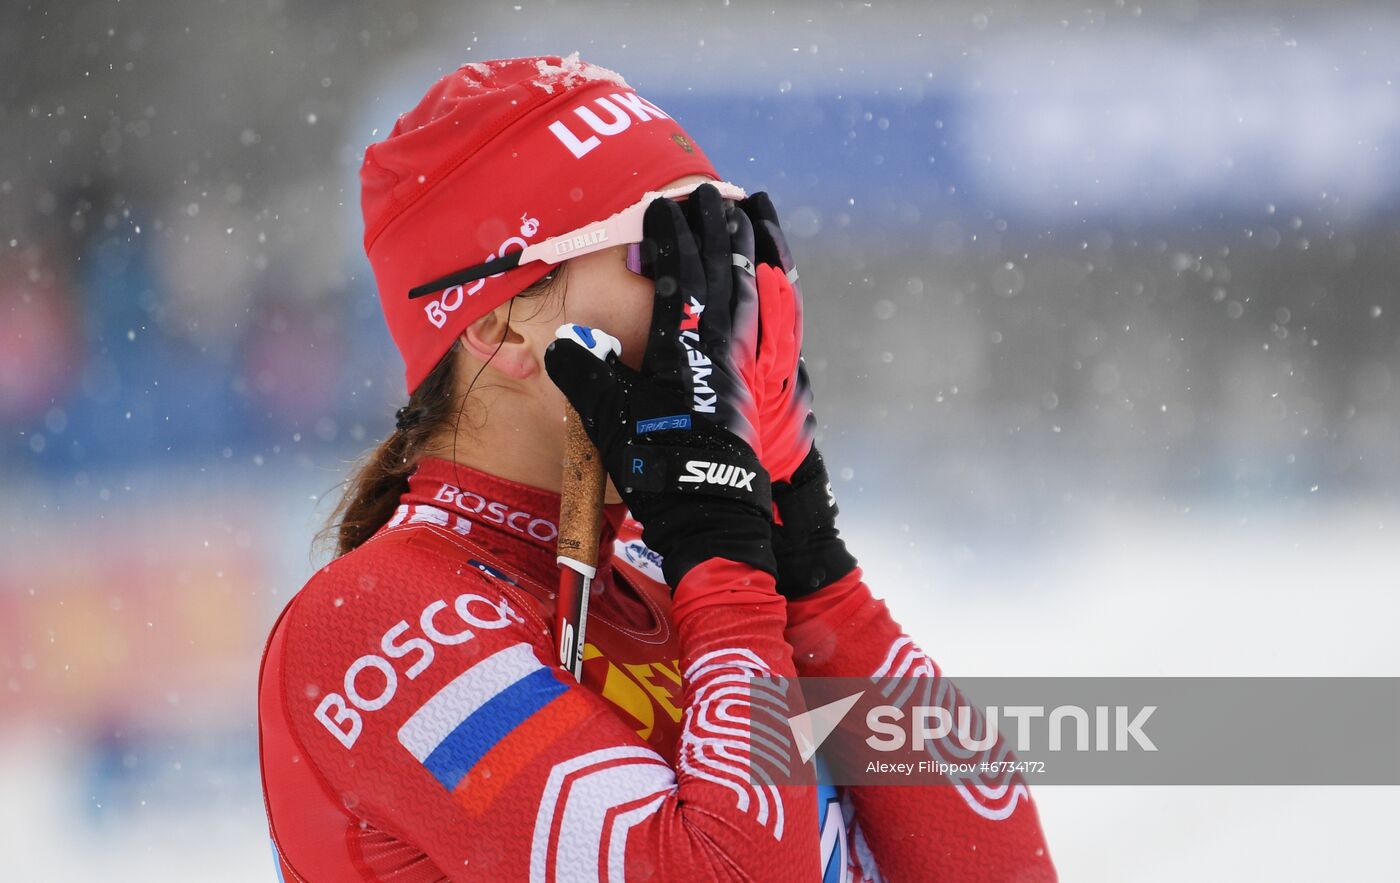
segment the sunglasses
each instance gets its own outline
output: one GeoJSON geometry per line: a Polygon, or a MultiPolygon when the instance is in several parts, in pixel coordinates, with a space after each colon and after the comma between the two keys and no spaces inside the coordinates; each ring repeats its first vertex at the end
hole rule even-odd
{"type": "Polygon", "coordinates": [[[681,200],[707,182],[715,187],[722,198],[735,201],[743,200],[747,194],[742,188],[727,182],[701,181],[693,184],[657,192],[648,192],[636,203],[605,219],[548,239],[483,263],[461,269],[411,289],[408,295],[410,299],[420,298],[457,285],[462,285],[500,274],[524,264],[539,261],[552,265],[567,260],[620,245],[627,245],[627,268],[635,273],[642,274],[640,243],[643,239],[643,223],[647,207],[658,198],[681,200]]]}

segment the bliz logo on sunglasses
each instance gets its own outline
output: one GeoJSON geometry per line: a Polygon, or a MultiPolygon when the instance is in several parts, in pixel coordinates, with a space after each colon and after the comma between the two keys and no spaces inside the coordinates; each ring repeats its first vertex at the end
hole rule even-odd
{"type": "Polygon", "coordinates": [[[690,460],[685,465],[686,473],[677,479],[682,483],[699,483],[712,484],[746,490],[753,491],[752,480],[757,475],[755,471],[747,470],[732,464],[723,464],[700,460],[690,460]]]}
{"type": "Polygon", "coordinates": [[[611,118],[606,122],[587,104],[575,107],[572,112],[595,133],[581,139],[561,118],[551,123],[548,128],[575,158],[581,158],[602,144],[601,139],[619,134],[630,127],[634,118],[639,123],[645,123],[657,118],[669,120],[669,115],[662,111],[658,107],[635,93],[619,93],[597,98],[592,103],[611,118]]]}
{"type": "Polygon", "coordinates": [[[607,240],[607,229],[599,229],[577,235],[558,241],[555,245],[555,254],[560,255],[565,255],[582,248],[596,244],[607,240]]]}

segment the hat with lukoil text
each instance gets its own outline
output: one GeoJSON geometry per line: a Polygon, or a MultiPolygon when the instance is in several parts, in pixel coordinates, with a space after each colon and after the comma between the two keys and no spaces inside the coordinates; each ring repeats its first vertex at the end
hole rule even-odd
{"type": "Polygon", "coordinates": [[[718,177],[707,157],[670,116],[635,92],[618,74],[579,60],[577,53],[564,58],[550,56],[469,63],[439,79],[414,108],[401,116],[387,138],[366,148],[361,174],[364,245],[375,275],[387,326],[406,364],[406,385],[412,393],[468,325],[541,279],[553,266],[540,260],[423,297],[409,298],[410,290],[464,267],[480,264],[606,218],[676,179],[695,173],[718,177]]]}

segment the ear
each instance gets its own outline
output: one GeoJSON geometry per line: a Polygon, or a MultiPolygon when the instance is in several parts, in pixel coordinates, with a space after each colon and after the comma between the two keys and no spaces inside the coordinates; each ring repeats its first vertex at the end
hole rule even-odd
{"type": "Polygon", "coordinates": [[[515,327],[506,322],[509,305],[509,301],[470,324],[459,338],[465,349],[491,369],[514,379],[525,380],[539,371],[539,362],[527,338],[515,327]]]}

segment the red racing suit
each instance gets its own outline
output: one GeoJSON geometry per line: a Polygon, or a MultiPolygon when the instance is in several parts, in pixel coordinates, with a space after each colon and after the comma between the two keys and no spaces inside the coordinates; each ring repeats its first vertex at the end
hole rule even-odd
{"type": "Polygon", "coordinates": [[[266,804],[279,873],[285,881],[650,880],[818,881],[1054,880],[1034,809],[1019,780],[986,789],[883,787],[841,789],[840,801],[819,801],[811,787],[756,784],[741,771],[762,745],[741,725],[747,708],[727,686],[746,676],[921,674],[935,671],[861,582],[859,571],[807,599],[784,603],[767,574],[717,558],[692,570],[672,594],[623,505],[609,506],[590,607],[582,684],[556,668],[551,612],[555,586],[558,495],[432,457],[419,464],[393,518],[362,546],[322,568],[283,610],[267,643],[259,685],[260,756],[266,804]],[[730,585],[740,602],[721,597],[730,585]]]}

